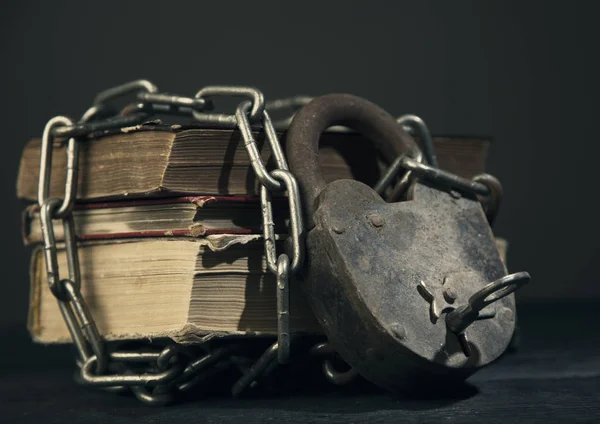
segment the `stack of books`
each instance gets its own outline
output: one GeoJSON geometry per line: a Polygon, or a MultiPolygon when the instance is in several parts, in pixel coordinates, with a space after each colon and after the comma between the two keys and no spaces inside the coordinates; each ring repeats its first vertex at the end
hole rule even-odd
{"type": "MultiPolygon", "coordinates": [[[[105,132],[81,143],[78,191],[74,214],[82,281],[82,292],[104,340],[137,340],[167,337],[181,343],[200,342],[210,337],[232,335],[277,335],[275,278],[267,269],[262,243],[261,214],[257,182],[238,131],[149,123],[125,131],[105,132]]],[[[70,343],[70,336],[54,297],[48,288],[38,207],[34,203],[23,212],[23,237],[25,244],[32,246],[29,330],[34,340],[43,343],[70,343]]],[[[355,178],[373,186],[383,170],[372,144],[353,133],[329,132],[322,137],[320,160],[326,179],[355,178]]],[[[478,138],[433,137],[440,167],[467,178],[483,172],[490,140],[478,138]]],[[[37,196],[40,155],[40,139],[33,139],[26,145],[21,159],[17,189],[19,198],[34,202],[37,196]]],[[[291,327],[293,332],[321,334],[321,330],[303,298],[301,289],[291,281],[291,327]]],[[[53,155],[50,196],[62,198],[66,171],[66,146],[57,142],[53,155]]],[[[285,238],[287,201],[275,201],[276,230],[285,238]]],[[[257,134],[263,158],[268,163],[271,153],[262,136],[257,134]]],[[[68,260],[62,249],[58,255],[60,269],[66,274],[68,260]]],[[[61,226],[56,222],[57,239],[62,241],[61,226]]],[[[504,258],[505,243],[499,240],[499,248],[504,258]]]]}

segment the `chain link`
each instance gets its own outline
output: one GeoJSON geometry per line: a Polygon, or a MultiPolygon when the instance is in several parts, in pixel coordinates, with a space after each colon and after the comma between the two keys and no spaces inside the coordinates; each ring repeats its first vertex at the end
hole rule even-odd
{"type": "Polygon", "coordinates": [[[158,90],[154,84],[146,80],[136,80],[122,85],[105,90],[98,94],[94,100],[94,105],[87,111],[79,122],[75,124],[72,123],[53,127],[53,136],[69,138],[78,137],[82,138],[96,132],[126,127],[140,124],[148,117],[148,113],[144,111],[127,115],[119,115],[115,116],[114,110],[107,104],[117,98],[140,92],[156,93],[158,90]],[[101,114],[105,119],[97,121],[90,119],[92,117],[99,117],[101,114]]]}
{"type": "Polygon", "coordinates": [[[158,87],[151,82],[147,80],[140,79],[119,85],[105,90],[96,95],[94,99],[94,105],[105,104],[117,98],[130,94],[136,94],[140,92],[154,93],[158,93],[158,87]]]}
{"type": "Polygon", "coordinates": [[[333,384],[338,385],[345,385],[356,379],[358,375],[356,369],[348,366],[349,369],[345,371],[338,371],[334,365],[332,359],[336,354],[330,343],[326,342],[318,343],[313,346],[310,351],[311,355],[325,358],[322,363],[323,373],[328,380],[333,384]]]}
{"type": "MultiPolygon", "coordinates": [[[[198,91],[194,98],[199,99],[210,100],[215,97],[242,97],[251,101],[250,121],[254,123],[258,121],[263,115],[265,104],[263,94],[255,88],[251,87],[223,86],[207,86],[198,91]]],[[[193,115],[194,119],[202,123],[216,125],[220,127],[235,127],[239,125],[236,114],[208,113],[194,110],[193,115]]]]}
{"type": "MultiPolygon", "coordinates": [[[[244,145],[250,158],[251,165],[260,183],[270,191],[275,192],[281,192],[283,188],[282,184],[278,181],[267,171],[266,166],[262,160],[260,152],[253,136],[248,115],[250,107],[250,103],[246,101],[237,106],[235,117],[238,127],[244,141],[244,145]]],[[[266,137],[273,154],[278,169],[288,170],[288,166],[278,141],[277,136],[267,112],[263,111],[263,115],[262,122],[266,137]]]]}
{"type": "Polygon", "coordinates": [[[181,96],[159,93],[139,92],[137,97],[140,102],[131,103],[121,110],[119,115],[126,117],[129,116],[138,116],[144,114],[148,116],[157,114],[191,116],[193,111],[201,111],[212,108],[212,103],[200,98],[199,99],[181,96]]]}

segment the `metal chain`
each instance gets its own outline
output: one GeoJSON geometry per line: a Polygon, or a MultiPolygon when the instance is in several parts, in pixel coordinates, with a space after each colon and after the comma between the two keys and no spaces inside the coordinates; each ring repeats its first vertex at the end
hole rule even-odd
{"type": "Polygon", "coordinates": [[[490,225],[492,225],[496,216],[501,203],[503,190],[499,180],[489,174],[478,174],[471,180],[462,177],[439,168],[432,137],[426,124],[421,118],[415,115],[405,115],[398,118],[397,122],[404,126],[408,126],[411,133],[419,136],[423,143],[424,153],[411,156],[409,153],[400,155],[388,168],[373,189],[382,196],[386,190],[393,182],[402,169],[406,171],[400,181],[388,196],[387,200],[391,202],[399,200],[405,193],[412,180],[419,178],[439,187],[444,187],[450,189],[453,196],[458,197],[463,193],[477,197],[481,203],[490,225]],[[424,155],[427,163],[422,160],[424,155]]]}
{"type": "MultiPolygon", "coordinates": [[[[97,329],[80,292],[80,276],[72,210],[77,188],[78,146],[76,139],[70,138],[67,143],[67,171],[65,187],[65,195],[63,200],[49,197],[50,186],[53,138],[51,134],[52,129],[59,126],[65,126],[74,124],[69,118],[58,116],[49,121],[44,131],[41,147],[38,195],[48,282],[50,289],[59,302],[59,307],[78,352],[81,361],[86,362],[93,354],[97,359],[96,368],[98,372],[103,372],[106,367],[106,363],[103,345],[97,329]],[[65,242],[68,264],[69,279],[61,279],[59,274],[56,243],[52,218],[61,218],[64,228],[65,242]]],[[[94,117],[88,115],[88,119],[94,117]]]]}
{"type": "MultiPolygon", "coordinates": [[[[440,169],[437,158],[431,134],[423,119],[416,115],[408,114],[400,116],[396,120],[403,128],[405,132],[420,137],[423,147],[423,153],[410,152],[397,158],[388,168],[382,177],[374,186],[374,190],[382,196],[394,181],[402,169],[406,170],[402,178],[387,197],[387,201],[391,202],[399,200],[405,192],[414,178],[421,178],[436,185],[450,188],[458,193],[462,192],[478,196],[491,226],[497,214],[502,197],[502,186],[496,178],[488,174],[480,174],[469,180],[440,169]]],[[[309,96],[295,96],[267,102],[266,109],[274,113],[281,112],[286,112],[285,117],[275,122],[275,126],[285,128],[290,124],[293,117],[298,110],[314,98],[309,96]]],[[[328,131],[348,131],[346,127],[336,126],[328,129],[328,131]]]]}
{"type": "Polygon", "coordinates": [[[243,97],[248,99],[238,104],[234,115],[193,111],[194,118],[202,123],[213,124],[235,123],[240,132],[253,169],[261,185],[260,194],[263,222],[263,231],[266,257],[269,270],[277,277],[277,341],[270,349],[277,352],[277,362],[282,363],[289,362],[290,350],[289,285],[290,277],[299,271],[302,266],[304,249],[304,230],[299,190],[296,179],[290,172],[273,124],[265,108],[264,97],[260,91],[252,87],[208,86],[196,93],[195,99],[211,99],[215,97],[243,97]],[[292,248],[291,258],[285,252],[277,256],[272,207],[271,194],[287,192],[290,216],[289,236],[292,248]],[[251,123],[261,124],[275,161],[276,168],[271,171],[267,170],[253,135],[251,123]]]}
{"type": "MultiPolygon", "coordinates": [[[[67,117],[59,116],[52,119],[46,125],[41,143],[40,170],[38,185],[38,203],[40,207],[42,231],[47,271],[47,278],[50,289],[57,299],[59,307],[78,353],[81,373],[79,378],[86,383],[98,387],[143,386],[159,386],[172,380],[181,373],[172,349],[168,347],[159,352],[119,352],[107,353],[102,339],[87,305],[81,293],[81,280],[72,210],[77,192],[78,163],[79,143],[81,138],[99,129],[119,128],[126,123],[131,123],[132,119],[109,118],[99,122],[94,122],[95,118],[106,115],[106,102],[116,96],[120,96],[136,90],[156,91],[156,87],[146,81],[138,81],[101,93],[96,99],[96,105],[89,109],[77,124],[67,117]],[[55,137],[68,137],[67,146],[67,169],[63,199],[50,198],[52,155],[55,137]],[[52,219],[60,219],[64,227],[65,248],[68,266],[68,278],[61,280],[57,257],[57,247],[52,219]],[[116,368],[115,364],[129,363],[156,363],[161,372],[135,374],[130,372],[110,373],[116,368]]],[[[142,116],[136,116],[136,121],[141,120],[142,116]]]]}
{"type": "Polygon", "coordinates": [[[277,341],[266,350],[254,365],[243,371],[243,375],[233,388],[233,394],[239,394],[254,383],[266,370],[289,361],[291,340],[289,301],[289,279],[302,268],[304,245],[304,230],[298,183],[290,172],[272,122],[265,108],[264,98],[260,91],[252,87],[208,86],[199,91],[194,98],[161,94],[155,85],[145,80],[138,80],[105,91],[96,96],[94,104],[77,123],[62,115],[51,119],[46,125],[42,139],[38,193],[48,281],[78,352],[80,372],[77,379],[84,384],[115,390],[130,389],[138,399],[149,404],[164,404],[173,400],[175,392],[190,390],[209,374],[233,363],[234,354],[239,355],[239,348],[230,347],[213,350],[198,358],[184,358],[184,349],[176,345],[169,345],[160,350],[116,351],[109,353],[81,293],[81,280],[72,210],[77,193],[79,143],[92,133],[141,124],[151,116],[158,113],[192,116],[199,122],[220,127],[239,128],[254,171],[261,185],[260,192],[265,250],[268,268],[277,278],[277,341]],[[277,254],[271,197],[272,193],[287,194],[290,214],[289,235],[290,253],[277,254]],[[67,171],[63,199],[50,198],[52,153],[55,138],[67,138],[67,171]],[[61,219],[64,229],[69,278],[61,279],[58,266],[56,240],[54,234],[53,219],[61,219]],[[251,129],[258,124],[264,132],[275,160],[276,168],[269,171],[262,159],[251,129]],[[214,98],[224,96],[245,97],[232,115],[211,112],[214,98]],[[138,101],[127,105],[118,115],[109,104],[117,98],[136,93],[138,101]],[[133,372],[141,367],[146,371],[133,372]]]}
{"type": "MultiPolygon", "coordinates": [[[[201,89],[193,98],[159,93],[156,85],[144,80],[139,80],[99,93],[93,105],[76,124],[67,117],[58,116],[50,120],[45,127],[41,148],[38,196],[49,287],[58,301],[59,307],[78,353],[80,370],[78,380],[85,384],[117,390],[130,389],[137,398],[146,403],[156,405],[171,402],[177,392],[187,391],[228,367],[237,366],[242,372],[242,377],[233,385],[232,394],[239,395],[279,364],[289,363],[291,350],[290,312],[289,308],[290,278],[302,268],[304,248],[304,230],[298,184],[289,170],[272,121],[266,109],[292,108],[306,103],[310,98],[305,97],[266,103],[261,92],[253,87],[211,86],[201,89]],[[171,344],[161,349],[108,352],[81,293],[81,282],[72,210],[77,193],[79,142],[93,133],[140,124],[155,114],[171,114],[192,117],[200,123],[221,128],[239,128],[251,165],[259,181],[265,254],[269,271],[277,277],[277,341],[268,347],[251,366],[243,366],[238,359],[246,357],[241,346],[223,346],[216,349],[206,349],[205,354],[196,358],[179,345],[171,344]],[[63,199],[50,198],[51,167],[54,138],[67,138],[67,169],[63,199]],[[278,255],[271,196],[287,193],[289,208],[289,251],[278,255]],[[61,279],[58,267],[56,240],[54,234],[53,219],[60,219],[64,228],[68,270],[68,278],[61,279]],[[275,169],[267,169],[253,135],[253,129],[263,129],[274,159],[275,169]],[[233,114],[214,113],[213,99],[217,97],[243,97],[233,114]],[[135,93],[137,101],[129,104],[117,114],[108,104],[117,98],[135,93]]],[[[401,155],[389,168],[374,189],[382,194],[394,180],[402,168],[408,171],[390,197],[399,197],[414,177],[479,197],[491,223],[497,211],[502,195],[501,184],[493,177],[484,173],[470,181],[439,169],[431,136],[424,122],[418,116],[406,115],[398,118],[399,124],[423,140],[426,165],[421,154],[401,155]]],[[[337,371],[330,358],[334,353],[329,343],[318,343],[310,351],[313,356],[327,356],[323,362],[323,373],[333,384],[346,384],[357,376],[356,370],[337,371]]]]}
{"type": "MultiPolygon", "coordinates": [[[[454,197],[460,197],[462,193],[477,197],[482,204],[490,225],[492,224],[498,211],[502,197],[502,186],[496,178],[489,174],[478,174],[471,180],[426,164],[417,158],[412,158],[407,155],[400,155],[389,167],[381,178],[376,184],[374,189],[382,195],[391,184],[402,169],[410,171],[410,179],[419,178],[439,187],[448,188],[454,197]]],[[[408,185],[401,181],[388,197],[388,201],[396,201],[403,195],[408,185]]]]}

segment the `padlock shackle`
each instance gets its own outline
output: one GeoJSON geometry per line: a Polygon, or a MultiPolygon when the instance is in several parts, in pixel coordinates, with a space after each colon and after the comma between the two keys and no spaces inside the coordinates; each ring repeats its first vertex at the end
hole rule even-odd
{"type": "Polygon", "coordinates": [[[414,139],[405,133],[402,128],[391,115],[375,104],[362,98],[347,94],[329,94],[314,99],[304,106],[295,114],[286,136],[286,151],[290,169],[298,181],[309,220],[310,222],[315,209],[315,201],[326,184],[318,159],[319,141],[322,133],[328,128],[334,125],[342,125],[355,130],[374,143],[384,159],[390,164],[401,154],[408,154],[412,157],[418,155],[420,151],[414,139]]]}

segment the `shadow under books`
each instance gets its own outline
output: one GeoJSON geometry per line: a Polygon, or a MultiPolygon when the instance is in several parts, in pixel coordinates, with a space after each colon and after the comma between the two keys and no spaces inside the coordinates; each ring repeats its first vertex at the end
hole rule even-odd
{"type": "MultiPolygon", "coordinates": [[[[309,365],[305,357],[290,364],[278,367],[273,375],[262,381],[253,389],[248,390],[238,399],[231,399],[229,395],[230,383],[240,376],[222,377],[223,387],[219,390],[211,384],[210,390],[191,391],[180,403],[197,402],[200,406],[210,398],[210,407],[218,409],[223,408],[263,408],[303,411],[337,412],[367,412],[383,409],[406,410],[426,410],[442,408],[470,398],[479,393],[476,387],[466,382],[453,382],[452,387],[428,385],[421,389],[407,394],[391,394],[359,377],[357,380],[346,386],[335,386],[327,381],[321,371],[321,361],[315,357],[309,365]]],[[[256,315],[251,312],[257,310],[257,306],[251,303],[276,295],[275,280],[271,281],[267,278],[263,278],[263,258],[258,255],[247,255],[241,248],[235,257],[227,256],[228,262],[243,258],[248,260],[248,268],[251,272],[247,276],[245,288],[246,304],[239,320],[239,329],[256,328],[256,315]]],[[[206,250],[197,260],[206,262],[197,266],[204,266],[209,263],[213,265],[222,262],[223,254],[206,250]]],[[[276,311],[273,311],[273,328],[276,328],[276,311]]],[[[458,342],[454,348],[459,349],[458,342]]]]}

